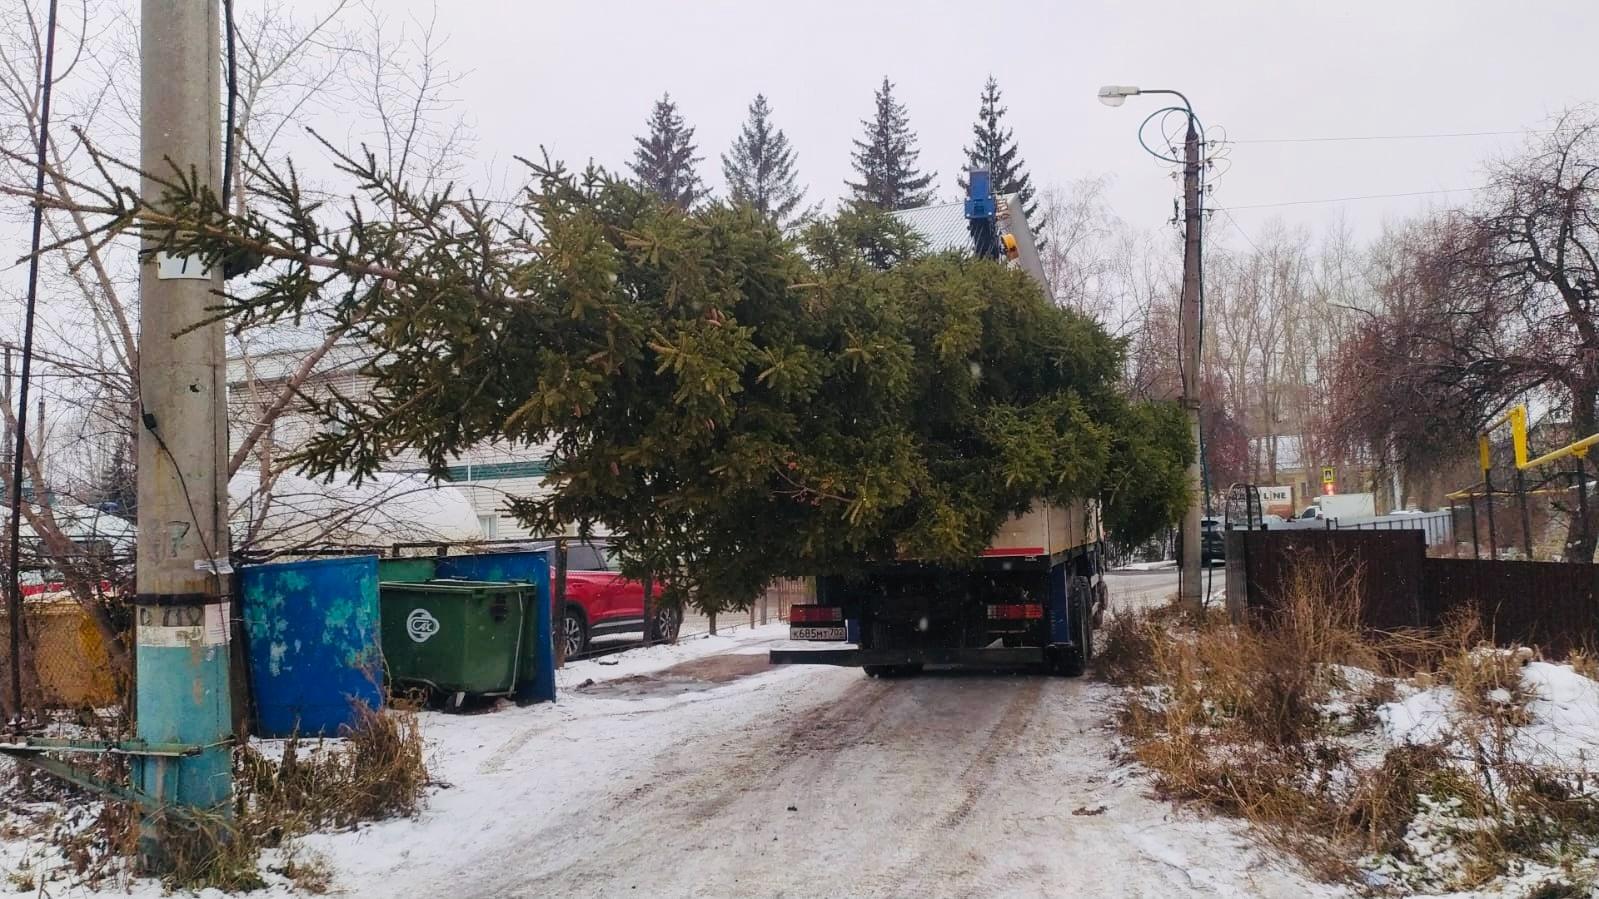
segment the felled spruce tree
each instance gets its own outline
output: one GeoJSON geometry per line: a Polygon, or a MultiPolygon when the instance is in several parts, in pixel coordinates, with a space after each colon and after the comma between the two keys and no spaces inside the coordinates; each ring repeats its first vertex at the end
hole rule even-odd
{"type": "Polygon", "coordinates": [[[1002,520],[1035,500],[1100,497],[1120,538],[1137,540],[1174,520],[1184,501],[1183,467],[1191,450],[1181,415],[1171,406],[1131,404],[1118,392],[1123,348],[1094,322],[1051,303],[1027,276],[998,262],[924,253],[902,226],[868,209],[854,208],[791,237],[751,209],[712,202],[687,212],[594,168],[575,175],[551,164],[531,165],[531,184],[512,210],[449,193],[418,193],[390,178],[369,156],[341,159],[359,197],[338,211],[305,197],[291,174],[261,170],[266,210],[233,217],[182,174],[171,177],[158,204],[144,205],[125,190],[100,192],[107,229],[140,228],[174,251],[266,260],[250,277],[233,280],[220,313],[245,321],[328,313],[371,348],[368,395],[333,398],[320,411],[327,424],[299,457],[312,473],[372,473],[400,452],[415,451],[441,473],[453,454],[486,439],[549,452],[549,494],[515,501],[514,512],[536,532],[607,523],[633,571],[648,570],[707,610],[742,606],[774,576],[841,571],[895,555],[956,562],[977,556],[1002,520]]]}

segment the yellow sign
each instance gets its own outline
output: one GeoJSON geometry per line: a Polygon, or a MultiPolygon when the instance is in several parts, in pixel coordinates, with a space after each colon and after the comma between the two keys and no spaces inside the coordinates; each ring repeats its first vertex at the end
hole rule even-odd
{"type": "Polygon", "coordinates": [[[1336,475],[1335,468],[1330,466],[1325,466],[1321,468],[1321,482],[1324,484],[1334,484],[1336,481],[1336,475]]]}

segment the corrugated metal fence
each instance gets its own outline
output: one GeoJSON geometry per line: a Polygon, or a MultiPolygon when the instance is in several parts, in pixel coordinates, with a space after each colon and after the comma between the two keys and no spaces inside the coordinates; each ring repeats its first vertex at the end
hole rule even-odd
{"type": "Polygon", "coordinates": [[[1269,610],[1282,603],[1296,576],[1330,577],[1335,581],[1336,593],[1360,604],[1362,623],[1371,628],[1385,630],[1408,627],[1435,628],[1462,610],[1474,610],[1497,644],[1537,645],[1554,658],[1574,650],[1599,648],[1599,565],[1427,557],[1424,532],[1417,530],[1276,530],[1272,531],[1233,531],[1228,534],[1227,593],[1233,612],[1269,610]]]}

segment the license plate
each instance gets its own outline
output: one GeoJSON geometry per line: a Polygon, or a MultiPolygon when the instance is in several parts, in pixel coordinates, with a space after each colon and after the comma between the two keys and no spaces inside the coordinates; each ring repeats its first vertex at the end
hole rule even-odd
{"type": "Polygon", "coordinates": [[[790,633],[790,639],[797,640],[836,641],[844,641],[846,637],[846,628],[842,626],[828,627],[802,626],[791,626],[790,633]]]}

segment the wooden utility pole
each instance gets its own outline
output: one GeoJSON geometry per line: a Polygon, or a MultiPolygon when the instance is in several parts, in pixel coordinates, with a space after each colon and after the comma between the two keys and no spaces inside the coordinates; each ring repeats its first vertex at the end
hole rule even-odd
{"type": "MultiPolygon", "coordinates": [[[[154,253],[160,235],[147,234],[140,273],[139,412],[137,459],[138,530],[136,584],[137,731],[144,742],[198,746],[197,754],[181,758],[141,757],[134,773],[136,787],[167,803],[227,813],[232,792],[230,737],[228,558],[226,495],[225,366],[224,333],[220,322],[198,327],[218,302],[221,272],[204,270],[199,259],[154,253]]],[[[220,186],[220,18],[217,0],[141,0],[141,168],[149,173],[196,172],[201,182],[220,186]]],[[[159,202],[163,187],[146,177],[141,188],[146,201],[159,202]]]]}
{"type": "Polygon", "coordinates": [[[1182,566],[1178,602],[1185,612],[1198,615],[1204,605],[1200,580],[1202,555],[1201,519],[1204,497],[1198,449],[1200,445],[1200,356],[1201,318],[1200,314],[1202,214],[1200,188],[1200,143],[1194,117],[1189,113],[1184,152],[1184,228],[1185,234],[1180,319],[1180,359],[1182,391],[1181,404],[1188,419],[1196,454],[1187,467],[1191,501],[1182,526],[1182,566]]]}

